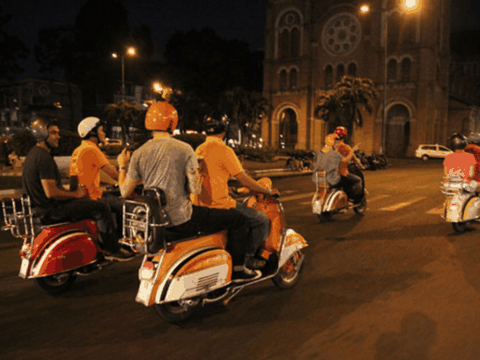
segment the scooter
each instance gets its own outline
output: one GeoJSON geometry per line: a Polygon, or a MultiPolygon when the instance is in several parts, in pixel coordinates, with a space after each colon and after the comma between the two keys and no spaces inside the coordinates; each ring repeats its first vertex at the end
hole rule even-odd
{"type": "MultiPolygon", "coordinates": [[[[329,221],[335,213],[342,213],[352,208],[357,215],[362,215],[366,212],[367,202],[366,196],[368,193],[364,186],[364,195],[362,201],[358,204],[354,204],[349,200],[347,195],[341,186],[332,186],[326,182],[326,173],[323,171],[315,171],[314,175],[316,178],[316,191],[311,202],[313,215],[315,213],[321,222],[329,221]]],[[[360,170],[349,167],[349,171],[361,177],[363,185],[365,183],[363,175],[360,170]]]]}
{"type": "Polygon", "coordinates": [[[444,205],[444,210],[442,217],[448,222],[452,223],[452,227],[456,232],[461,233],[465,231],[468,224],[480,219],[480,198],[477,191],[478,184],[475,182],[466,183],[461,176],[454,176],[450,177],[445,177],[441,185],[441,191],[446,197],[444,205]]]}
{"type": "Polygon", "coordinates": [[[30,198],[25,194],[19,200],[11,199],[3,199],[2,208],[5,225],[2,230],[11,232],[14,237],[22,239],[23,243],[20,251],[21,263],[19,276],[24,279],[33,279],[40,289],[52,295],[57,295],[69,289],[76,279],[77,275],[89,275],[115,262],[104,259],[104,251],[99,247],[97,239],[98,234],[95,222],[91,220],[84,220],[76,222],[65,222],[53,224],[42,225],[39,219],[33,215],[30,198]]]}
{"type": "MultiPolygon", "coordinates": [[[[264,212],[271,220],[270,234],[262,250],[262,257],[268,261],[263,269],[261,278],[242,283],[232,282],[232,260],[230,254],[226,251],[227,235],[226,231],[213,234],[199,234],[199,236],[183,239],[173,239],[168,234],[168,220],[163,210],[165,199],[163,191],[159,189],[145,189],[143,198],[126,201],[124,207],[124,237],[121,242],[144,256],[139,272],[140,287],[136,296],[136,301],[146,306],[153,306],[157,314],[167,322],[176,323],[186,320],[193,314],[197,307],[222,300],[225,305],[245,287],[270,279],[281,289],[292,288],[299,280],[305,257],[303,250],[307,245],[305,239],[293,230],[287,228],[282,204],[277,197],[265,197],[260,194],[248,194],[242,204],[264,212]]],[[[272,182],[267,177],[257,181],[264,186],[271,188],[272,182]]]]}

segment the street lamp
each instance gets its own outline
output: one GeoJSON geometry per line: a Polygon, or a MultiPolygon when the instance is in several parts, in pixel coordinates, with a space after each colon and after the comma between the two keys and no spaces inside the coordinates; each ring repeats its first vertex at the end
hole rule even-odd
{"type": "MultiPolygon", "coordinates": [[[[387,55],[388,43],[388,19],[391,14],[397,11],[400,12],[409,13],[416,12],[419,8],[419,0],[403,0],[400,9],[395,7],[389,10],[382,8],[380,10],[382,14],[383,25],[384,33],[383,31],[384,39],[384,65],[383,102],[382,117],[381,136],[381,140],[380,153],[385,155],[385,151],[386,131],[385,129],[386,125],[386,105],[387,83],[387,77],[388,59],[387,55]]],[[[370,7],[367,5],[363,5],[359,8],[362,13],[366,13],[370,11],[370,7]]]]}
{"type": "MultiPolygon", "coordinates": [[[[125,74],[124,57],[125,57],[123,53],[120,54],[121,58],[121,71],[122,87],[122,91],[121,89],[123,100],[125,97],[125,93],[126,95],[125,88],[125,74]]],[[[135,55],[135,48],[131,47],[130,47],[126,49],[126,54],[131,56],[135,55]]],[[[112,53],[112,57],[114,58],[118,58],[118,54],[116,53],[112,53]]]]}

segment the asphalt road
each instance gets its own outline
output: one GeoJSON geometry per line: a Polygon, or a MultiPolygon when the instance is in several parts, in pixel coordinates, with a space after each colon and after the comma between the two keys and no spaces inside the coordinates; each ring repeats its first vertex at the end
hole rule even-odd
{"type": "Polygon", "coordinates": [[[5,232],[0,235],[0,359],[205,359],[407,359],[411,360],[446,359],[480,359],[480,242],[480,225],[473,225],[465,234],[455,235],[451,226],[440,218],[440,209],[443,199],[439,187],[442,170],[441,162],[402,161],[387,170],[365,173],[369,193],[367,213],[358,217],[352,211],[336,216],[329,223],[320,223],[310,210],[310,201],[314,188],[309,176],[273,180],[281,192],[289,226],[304,235],[310,245],[302,278],[294,289],[282,291],[269,281],[247,288],[225,307],[218,304],[209,305],[197,312],[188,323],[180,326],[166,324],[150,309],[133,301],[138,287],[137,272],[141,258],[122,264],[116,264],[94,275],[78,279],[70,292],[58,297],[45,296],[32,282],[18,278],[20,243],[5,232]]]}

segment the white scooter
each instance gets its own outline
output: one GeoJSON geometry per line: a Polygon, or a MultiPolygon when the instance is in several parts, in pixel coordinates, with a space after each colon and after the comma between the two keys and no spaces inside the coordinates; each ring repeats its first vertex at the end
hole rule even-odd
{"type": "Polygon", "coordinates": [[[479,184],[474,181],[467,183],[459,176],[454,176],[450,177],[445,177],[441,187],[441,191],[446,197],[444,208],[444,212],[442,216],[447,222],[451,222],[454,230],[460,233],[465,231],[468,224],[480,218],[480,198],[477,191],[478,185],[479,184]]]}

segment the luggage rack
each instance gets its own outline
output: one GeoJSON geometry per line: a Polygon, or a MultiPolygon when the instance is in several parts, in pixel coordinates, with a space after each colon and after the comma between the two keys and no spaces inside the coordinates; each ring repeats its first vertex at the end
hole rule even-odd
{"type": "Polygon", "coordinates": [[[459,193],[463,191],[463,186],[464,182],[462,178],[463,177],[455,176],[450,177],[446,176],[448,177],[444,177],[444,181],[442,181],[440,189],[441,189],[442,194],[446,195],[447,196],[452,196],[459,193]]]}
{"type": "Polygon", "coordinates": [[[22,195],[19,201],[12,198],[6,198],[2,200],[2,208],[5,225],[1,229],[7,232],[9,229],[13,236],[17,238],[28,238],[33,239],[35,232],[33,217],[30,198],[28,195],[22,195]]]}

